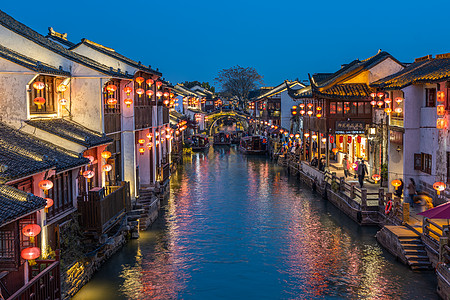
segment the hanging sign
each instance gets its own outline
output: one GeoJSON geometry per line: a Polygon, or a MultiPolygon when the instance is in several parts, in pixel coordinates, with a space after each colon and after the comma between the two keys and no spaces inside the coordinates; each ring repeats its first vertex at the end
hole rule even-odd
{"type": "Polygon", "coordinates": [[[336,121],[335,132],[337,134],[364,134],[365,132],[365,122],[361,121],[336,121]]]}

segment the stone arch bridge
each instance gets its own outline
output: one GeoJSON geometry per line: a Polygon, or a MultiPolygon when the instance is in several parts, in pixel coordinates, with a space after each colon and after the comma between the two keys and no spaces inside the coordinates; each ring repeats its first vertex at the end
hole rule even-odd
{"type": "Polygon", "coordinates": [[[208,135],[213,135],[213,130],[219,120],[232,119],[236,121],[236,123],[237,123],[241,124],[245,131],[248,130],[249,124],[249,119],[250,115],[246,113],[239,111],[231,110],[227,111],[223,110],[221,111],[214,111],[206,115],[208,119],[207,120],[205,129],[210,134],[208,135]]]}

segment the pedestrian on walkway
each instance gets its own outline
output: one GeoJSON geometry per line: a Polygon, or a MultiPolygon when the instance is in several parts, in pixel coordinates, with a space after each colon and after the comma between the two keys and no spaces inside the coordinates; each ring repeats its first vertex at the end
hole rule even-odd
{"type": "Polygon", "coordinates": [[[416,186],[415,182],[413,178],[410,178],[410,182],[408,186],[407,185],[408,194],[410,198],[410,203],[411,207],[414,207],[414,197],[416,194],[416,186]]]}
{"type": "Polygon", "coordinates": [[[394,195],[400,198],[401,198],[401,197],[403,193],[404,185],[404,181],[403,183],[402,179],[399,179],[400,183],[401,182],[400,186],[398,186],[394,193],[394,195]]]}
{"type": "Polygon", "coordinates": [[[358,171],[358,178],[360,186],[360,188],[363,188],[364,179],[366,174],[368,173],[367,170],[367,165],[366,167],[365,163],[363,158],[358,166],[357,173],[358,171]]]}
{"type": "Polygon", "coordinates": [[[349,175],[349,171],[348,169],[349,167],[348,156],[346,155],[344,155],[344,157],[342,161],[342,163],[344,170],[344,175],[346,179],[349,175]]]}

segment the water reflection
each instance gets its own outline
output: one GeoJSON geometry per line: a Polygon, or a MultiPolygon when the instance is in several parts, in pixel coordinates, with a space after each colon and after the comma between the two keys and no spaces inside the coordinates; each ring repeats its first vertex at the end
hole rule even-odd
{"type": "Polygon", "coordinates": [[[197,153],[185,161],[185,166],[174,175],[171,185],[171,197],[163,207],[162,216],[150,230],[143,233],[140,239],[130,243],[103,268],[74,299],[112,299],[109,293],[108,298],[99,298],[98,290],[108,286],[119,299],[298,299],[324,298],[379,299],[436,299],[435,287],[436,283],[432,273],[415,273],[395,261],[378,246],[374,238],[376,228],[360,228],[330,204],[302,189],[294,177],[289,178],[281,168],[262,158],[241,156],[234,147],[214,147],[207,153],[197,153]]]}

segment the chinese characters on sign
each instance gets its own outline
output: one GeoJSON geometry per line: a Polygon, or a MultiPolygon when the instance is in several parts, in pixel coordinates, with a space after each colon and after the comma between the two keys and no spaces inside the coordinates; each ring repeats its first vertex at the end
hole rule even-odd
{"type": "Polygon", "coordinates": [[[336,121],[335,132],[337,134],[364,134],[365,132],[365,122],[359,121],[336,121]]]}

